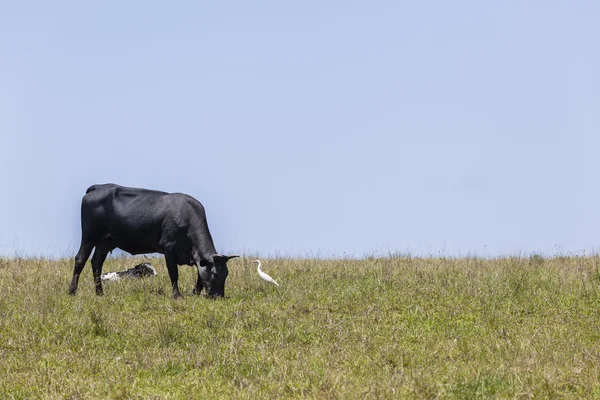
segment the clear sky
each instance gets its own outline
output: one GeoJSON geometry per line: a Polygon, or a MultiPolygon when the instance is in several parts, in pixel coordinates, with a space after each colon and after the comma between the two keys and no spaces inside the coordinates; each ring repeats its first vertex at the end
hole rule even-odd
{"type": "Polygon", "coordinates": [[[89,185],[106,182],[191,194],[204,204],[217,249],[225,253],[304,256],[361,256],[372,253],[409,252],[414,255],[497,255],[594,251],[600,244],[600,50],[600,1],[253,1],[94,1],[5,1],[0,10],[0,254],[74,255],[80,243],[80,199],[89,185]]]}

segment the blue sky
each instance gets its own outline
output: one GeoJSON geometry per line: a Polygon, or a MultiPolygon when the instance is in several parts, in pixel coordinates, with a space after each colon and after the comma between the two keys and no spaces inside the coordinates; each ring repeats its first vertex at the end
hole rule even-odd
{"type": "Polygon", "coordinates": [[[0,211],[0,254],[75,255],[80,239],[79,208],[82,195],[90,184],[107,182],[190,194],[204,203],[217,249],[223,252],[291,255],[358,256],[372,253],[409,252],[415,255],[500,255],[542,252],[546,254],[594,252],[600,242],[599,188],[600,60],[596,42],[600,34],[600,3],[591,1],[417,2],[386,1],[130,2],[25,1],[4,3],[0,12],[0,211]]]}

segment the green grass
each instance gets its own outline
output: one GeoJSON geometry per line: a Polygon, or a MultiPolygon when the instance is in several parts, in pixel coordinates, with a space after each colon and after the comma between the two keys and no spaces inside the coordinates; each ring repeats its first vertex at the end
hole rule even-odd
{"type": "MultiPolygon", "coordinates": [[[[260,280],[250,260],[232,259],[226,289],[227,299],[214,301],[190,295],[197,274],[193,268],[180,267],[180,287],[186,298],[172,301],[168,275],[162,259],[153,260],[159,276],[139,281],[107,282],[104,297],[95,297],[90,265],[84,270],[76,297],[67,295],[73,260],[0,259],[0,398],[123,398],[299,398],[525,398],[532,397],[600,398],[600,257],[567,257],[546,259],[536,256],[528,258],[507,258],[495,260],[393,257],[358,260],[263,260],[263,268],[282,285],[278,288],[260,280]]],[[[132,258],[111,258],[105,263],[104,272],[126,269],[138,261],[132,258]]]]}

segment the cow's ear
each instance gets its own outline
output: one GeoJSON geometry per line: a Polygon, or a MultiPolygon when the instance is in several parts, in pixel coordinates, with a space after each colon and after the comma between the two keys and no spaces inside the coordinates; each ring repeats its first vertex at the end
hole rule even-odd
{"type": "Polygon", "coordinates": [[[213,257],[214,261],[219,260],[225,262],[233,258],[240,257],[236,255],[231,256],[227,256],[218,254],[213,255],[213,257]]]}

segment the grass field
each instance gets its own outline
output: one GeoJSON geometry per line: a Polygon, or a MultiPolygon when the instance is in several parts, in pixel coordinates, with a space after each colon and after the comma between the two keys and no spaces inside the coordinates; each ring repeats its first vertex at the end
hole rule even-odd
{"type": "MultiPolygon", "coordinates": [[[[172,300],[169,279],[162,259],[153,260],[159,276],[139,281],[107,282],[104,297],[95,297],[90,266],[86,266],[75,298],[67,294],[72,271],[72,260],[0,259],[0,398],[120,398],[124,399],[203,398],[444,398],[535,397],[600,398],[600,257],[570,257],[546,259],[535,256],[493,260],[395,257],[358,260],[263,260],[263,269],[281,283],[279,289],[260,280],[250,259],[232,259],[226,289],[227,298],[215,301],[189,295],[180,300],[172,300]]],[[[180,267],[180,289],[190,295],[197,273],[191,267],[180,267]]],[[[104,272],[127,269],[139,261],[133,258],[113,258],[106,261],[104,272]]]]}

